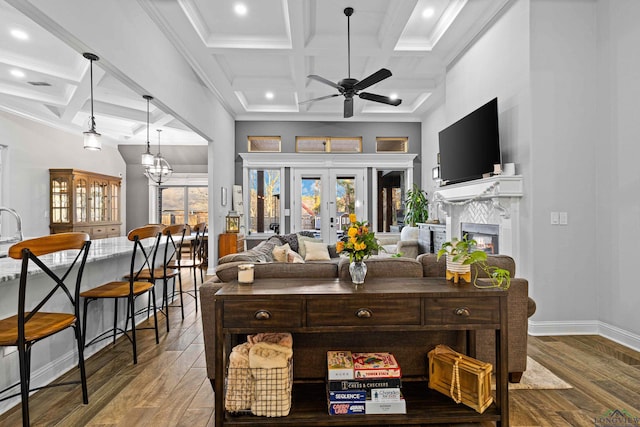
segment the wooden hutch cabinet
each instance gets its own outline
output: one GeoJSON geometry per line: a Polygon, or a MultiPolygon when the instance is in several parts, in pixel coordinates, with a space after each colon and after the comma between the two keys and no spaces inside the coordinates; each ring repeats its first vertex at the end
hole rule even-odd
{"type": "Polygon", "coordinates": [[[88,232],[92,240],[109,237],[117,237],[121,235],[120,205],[121,189],[121,178],[74,169],[50,169],[50,230],[51,234],[74,231],[88,232]]]}

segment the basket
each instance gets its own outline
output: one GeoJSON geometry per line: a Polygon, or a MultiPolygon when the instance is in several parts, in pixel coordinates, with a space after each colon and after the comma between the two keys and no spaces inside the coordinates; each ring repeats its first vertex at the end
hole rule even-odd
{"type": "Polygon", "coordinates": [[[293,362],[291,358],[287,367],[279,368],[268,368],[228,367],[225,382],[225,409],[232,414],[245,415],[249,414],[267,417],[282,417],[288,415],[291,407],[291,394],[293,378],[293,362]]]}
{"type": "Polygon", "coordinates": [[[462,403],[474,409],[479,413],[483,413],[491,404],[493,400],[491,393],[491,379],[492,365],[459,353],[444,345],[439,345],[428,353],[429,365],[429,376],[428,387],[450,397],[457,403],[462,403]]]}

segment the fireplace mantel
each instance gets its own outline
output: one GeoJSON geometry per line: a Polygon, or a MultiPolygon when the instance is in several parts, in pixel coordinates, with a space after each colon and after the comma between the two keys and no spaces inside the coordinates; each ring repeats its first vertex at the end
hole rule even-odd
{"type": "Polygon", "coordinates": [[[499,226],[499,246],[501,254],[511,255],[515,259],[519,259],[519,228],[520,204],[524,195],[523,182],[523,177],[519,175],[509,176],[498,175],[492,177],[450,185],[436,189],[433,194],[433,200],[437,212],[444,212],[446,217],[445,224],[447,241],[455,237],[460,238],[462,222],[482,224],[494,224],[499,226]]]}
{"type": "Polygon", "coordinates": [[[523,197],[523,180],[521,175],[509,176],[504,176],[498,175],[491,177],[455,184],[448,185],[440,188],[434,192],[434,200],[451,201],[464,201],[472,199],[489,199],[507,197],[523,197]]]}

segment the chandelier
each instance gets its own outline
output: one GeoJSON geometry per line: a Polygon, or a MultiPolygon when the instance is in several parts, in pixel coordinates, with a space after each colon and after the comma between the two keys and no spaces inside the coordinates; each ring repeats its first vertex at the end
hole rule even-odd
{"type": "Polygon", "coordinates": [[[160,185],[165,182],[171,177],[173,170],[167,160],[162,157],[160,150],[160,134],[162,130],[158,128],[158,151],[157,155],[153,159],[153,165],[149,166],[145,168],[145,176],[151,180],[158,185],[160,185]]]}

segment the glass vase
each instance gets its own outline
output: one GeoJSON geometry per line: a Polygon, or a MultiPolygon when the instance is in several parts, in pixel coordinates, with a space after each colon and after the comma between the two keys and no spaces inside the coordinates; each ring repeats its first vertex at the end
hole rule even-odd
{"type": "Polygon", "coordinates": [[[350,275],[353,283],[357,285],[364,283],[367,271],[367,267],[365,263],[361,261],[354,261],[350,263],[349,268],[350,275]]]}

